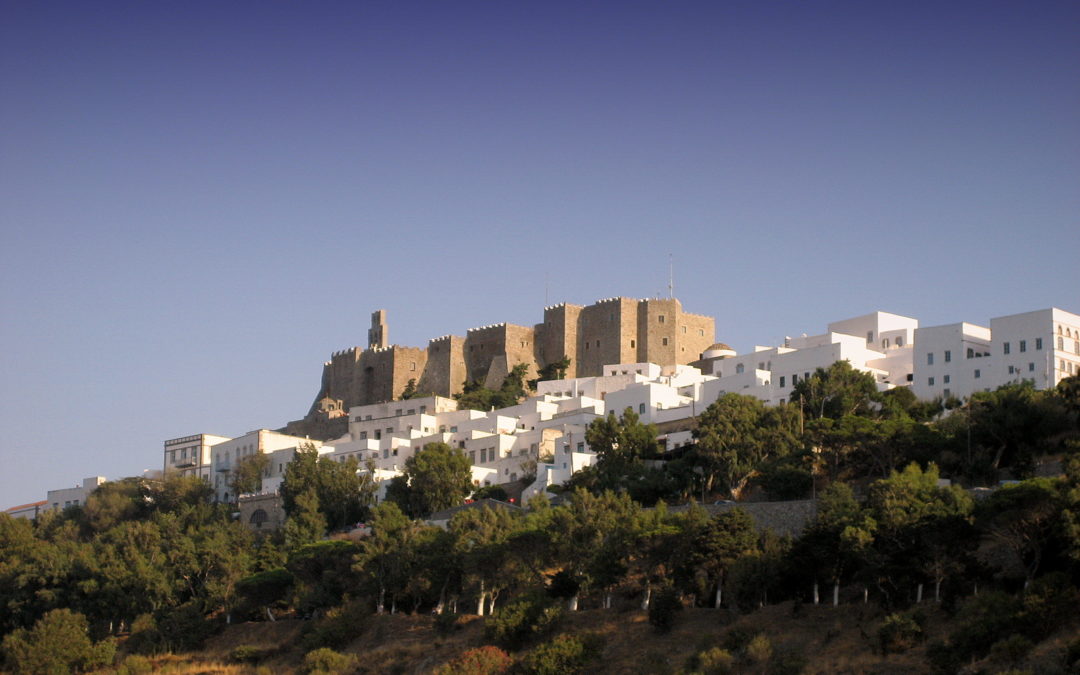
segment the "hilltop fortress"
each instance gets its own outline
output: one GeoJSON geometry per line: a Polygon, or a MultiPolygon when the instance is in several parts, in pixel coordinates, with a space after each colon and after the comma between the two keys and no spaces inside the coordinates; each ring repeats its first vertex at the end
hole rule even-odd
{"type": "Polygon", "coordinates": [[[684,312],[678,299],[633,299],[620,297],[601,300],[587,307],[566,303],[544,308],[543,322],[530,327],[503,323],[469,329],[465,337],[447,335],[431,339],[426,348],[390,345],[386,310],[372,312],[367,348],[354,347],[333,353],[323,367],[321,387],[306,418],[286,426],[290,433],[307,433],[315,437],[329,437],[334,432],[322,430],[337,418],[346,417],[350,407],[399,399],[411,380],[415,381],[415,391],[449,397],[461,392],[466,381],[476,381],[495,389],[517,364],[527,364],[532,379],[540,368],[567,357],[571,362],[565,377],[600,376],[604,364],[625,363],[687,364],[697,360],[715,341],[715,321],[712,317],[684,312]]]}

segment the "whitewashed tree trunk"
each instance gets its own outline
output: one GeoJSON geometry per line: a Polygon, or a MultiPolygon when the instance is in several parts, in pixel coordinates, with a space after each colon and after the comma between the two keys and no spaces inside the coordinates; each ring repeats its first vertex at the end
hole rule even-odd
{"type": "Polygon", "coordinates": [[[487,611],[488,615],[494,614],[496,603],[496,593],[492,592],[489,595],[489,602],[487,611]]]}
{"type": "Polygon", "coordinates": [[[717,585],[715,596],[715,608],[720,610],[722,603],[722,583],[717,585]]]}
{"type": "Polygon", "coordinates": [[[393,595],[391,599],[391,614],[396,614],[396,595],[393,595]]]}
{"type": "Polygon", "coordinates": [[[838,582],[834,582],[833,589],[833,607],[838,607],[839,601],[839,590],[840,586],[838,582]]]}
{"type": "Polygon", "coordinates": [[[484,616],[485,603],[486,597],[484,582],[485,581],[481,580],[480,587],[477,610],[477,614],[480,616],[484,616]]]}
{"type": "Polygon", "coordinates": [[[940,602],[940,590],[942,581],[939,579],[935,581],[935,602],[940,602]]]}
{"type": "Polygon", "coordinates": [[[267,617],[272,622],[276,622],[276,619],[273,614],[270,608],[266,607],[265,609],[267,617]]]}
{"type": "Polygon", "coordinates": [[[921,603],[923,598],[923,593],[924,585],[920,582],[917,587],[917,594],[916,603],[921,603]]]}
{"type": "Polygon", "coordinates": [[[647,586],[644,598],[641,605],[641,609],[647,611],[649,608],[651,600],[651,595],[652,591],[651,586],[647,586]]]}
{"type": "Polygon", "coordinates": [[[864,604],[868,604],[868,588],[864,587],[863,594],[863,598],[864,604]]]}
{"type": "Polygon", "coordinates": [[[575,593],[574,595],[569,598],[567,603],[568,611],[577,611],[578,607],[579,598],[579,594],[575,593]]]}
{"type": "Polygon", "coordinates": [[[612,597],[610,592],[605,594],[604,609],[610,609],[612,604],[612,597]]]}
{"type": "Polygon", "coordinates": [[[385,613],[385,587],[380,585],[380,588],[377,605],[377,614],[381,615],[385,613]]]}
{"type": "Polygon", "coordinates": [[[814,581],[812,589],[813,591],[813,604],[817,606],[820,602],[819,591],[819,586],[817,581],[814,581]]]}

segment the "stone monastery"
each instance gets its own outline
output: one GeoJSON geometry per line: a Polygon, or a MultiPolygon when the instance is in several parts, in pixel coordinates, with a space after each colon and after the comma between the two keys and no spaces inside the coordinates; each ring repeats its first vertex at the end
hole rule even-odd
{"type": "MultiPolygon", "coordinates": [[[[310,445],[335,462],[357,458],[380,486],[381,500],[388,479],[401,473],[407,460],[431,442],[443,442],[468,456],[475,486],[501,485],[522,501],[564,481],[596,459],[584,435],[591,421],[630,409],[659,429],[658,442],[669,451],[692,443],[697,415],[724,393],[740,393],[773,405],[790,401],[794,386],[817,370],[842,360],[873,376],[879,391],[908,386],[919,399],[962,398],[1006,384],[1024,382],[1045,390],[1080,372],[1080,315],[1052,308],[993,318],[986,327],[964,322],[922,328],[917,319],[880,311],[827,324],[824,334],[788,338],[779,346],[759,346],[741,355],[715,340],[713,318],[684,312],[676,299],[637,300],[615,297],[586,306],[566,304],[545,308],[543,322],[531,327],[502,324],[471,329],[466,336],[433,338],[426,349],[389,345],[385,311],[373,313],[368,347],[336,352],[324,366],[320,391],[308,415],[277,431],[258,429],[236,438],[197,433],[164,441],[163,471],[202,476],[214,489],[217,501],[237,503],[243,520],[253,528],[279,527],[283,517],[277,492],[287,465],[299,448],[310,445]],[[512,407],[489,411],[461,409],[452,397],[470,380],[495,388],[516,365],[527,364],[531,380],[539,369],[567,358],[571,361],[564,379],[539,381],[533,394],[512,407]],[[229,494],[229,474],[247,455],[268,455],[261,488],[256,494],[229,494]],[[411,379],[418,396],[401,400],[411,379]]],[[[104,478],[92,476],[80,486],[49,491],[46,500],[7,509],[8,514],[33,518],[38,512],[80,503],[104,478]]]]}
{"type": "Polygon", "coordinates": [[[495,389],[516,365],[528,364],[530,379],[544,366],[569,357],[568,378],[600,375],[605,364],[635,363],[689,364],[697,359],[714,341],[715,325],[714,318],[685,312],[677,298],[639,300],[619,297],[601,300],[587,307],[565,303],[545,308],[543,322],[531,327],[503,323],[470,329],[465,337],[447,335],[429,340],[427,348],[407,347],[389,344],[386,310],[372,313],[367,349],[355,347],[334,353],[323,366],[322,385],[307,417],[286,427],[289,432],[328,438],[326,419],[342,416],[352,407],[399,399],[411,380],[417,391],[447,397],[460,393],[466,381],[475,381],[495,389]]]}

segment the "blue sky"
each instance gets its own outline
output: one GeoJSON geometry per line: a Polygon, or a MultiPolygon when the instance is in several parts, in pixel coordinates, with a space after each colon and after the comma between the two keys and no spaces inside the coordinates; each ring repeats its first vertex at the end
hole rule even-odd
{"type": "Polygon", "coordinates": [[[0,384],[0,507],[44,498],[44,492],[98,474],[114,478],[160,467],[163,439],[201,432],[235,435],[302,417],[318,389],[321,363],[336,349],[364,343],[370,311],[388,309],[392,342],[422,347],[431,337],[501,321],[533,325],[546,303],[666,294],[669,253],[674,259],[676,293],[687,310],[716,316],[718,337],[742,351],[877,309],[911,315],[929,326],[1054,306],[1080,312],[1080,4],[1073,2],[542,2],[359,2],[5,3],[0,11],[0,384]]]}

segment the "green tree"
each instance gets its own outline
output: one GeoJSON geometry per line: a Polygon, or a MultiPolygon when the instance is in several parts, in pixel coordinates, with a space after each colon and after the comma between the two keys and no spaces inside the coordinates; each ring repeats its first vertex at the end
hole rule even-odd
{"type": "Polygon", "coordinates": [[[972,395],[969,405],[970,442],[973,453],[970,459],[969,473],[993,478],[1002,468],[1011,467],[1015,475],[1022,477],[1031,476],[1038,457],[1060,448],[1059,443],[1069,426],[1069,419],[1061,398],[1047,392],[1036,391],[1031,384],[1009,384],[991,392],[978,392],[972,395]]]}
{"type": "Polygon", "coordinates": [[[529,388],[535,390],[539,381],[560,380],[564,380],[571,364],[571,358],[564,356],[563,358],[549,363],[543,366],[539,369],[537,378],[529,381],[529,388]]]}
{"type": "Polygon", "coordinates": [[[230,493],[237,502],[241,494],[258,492],[261,488],[263,475],[269,465],[270,459],[265,453],[257,453],[242,458],[236,462],[231,471],[228,479],[229,481],[230,493]]]}
{"type": "Polygon", "coordinates": [[[385,612],[387,594],[393,595],[405,586],[405,575],[411,553],[411,540],[418,529],[394,502],[383,502],[374,509],[370,523],[371,533],[362,543],[362,550],[356,557],[354,570],[368,576],[372,581],[376,590],[376,611],[380,614],[385,612]]]}
{"type": "Polygon", "coordinates": [[[83,615],[67,609],[58,609],[49,612],[28,630],[20,628],[4,637],[2,645],[6,663],[17,673],[52,675],[65,675],[71,672],[80,672],[104,666],[112,662],[115,651],[115,643],[110,639],[94,644],[89,637],[87,620],[83,615]]]}
{"type": "Polygon", "coordinates": [[[425,517],[431,513],[461,504],[472,491],[471,464],[463,452],[444,443],[436,442],[427,444],[424,448],[406,460],[404,470],[404,490],[399,482],[398,492],[404,492],[405,504],[398,504],[412,517],[425,517]]]}
{"type": "Polygon", "coordinates": [[[728,510],[709,518],[703,508],[693,508],[687,515],[676,556],[677,579],[682,587],[700,597],[707,598],[710,591],[714,596],[715,608],[720,609],[723,601],[723,588],[726,572],[738,558],[757,549],[757,537],[751,518],[741,509],[728,510]]]}
{"type": "Polygon", "coordinates": [[[455,396],[460,409],[472,409],[484,411],[509,407],[517,405],[526,394],[526,378],[529,368],[528,364],[522,363],[514,366],[504,379],[499,389],[492,390],[485,387],[477,381],[468,381],[464,383],[463,391],[455,396]]]}
{"type": "Polygon", "coordinates": [[[877,388],[873,375],[855,369],[847,360],[835,362],[827,368],[819,368],[808,378],[800,380],[793,388],[790,400],[798,405],[807,419],[831,418],[838,419],[848,415],[873,416],[875,409],[875,402],[878,398],[877,388]]]}
{"type": "Polygon", "coordinates": [[[790,454],[797,446],[798,420],[795,410],[789,406],[767,407],[757,398],[731,393],[721,396],[698,417],[698,428],[694,432],[696,443],[693,455],[696,466],[703,472],[706,490],[711,491],[718,480],[726,493],[738,498],[750,479],[769,458],[790,454]]]}
{"type": "Polygon", "coordinates": [[[290,518],[298,510],[298,496],[310,491],[314,494],[317,508],[325,520],[327,529],[335,530],[365,519],[373,503],[376,486],[372,478],[373,466],[369,465],[365,471],[360,471],[357,459],[350,457],[346,462],[337,462],[328,457],[320,457],[317,449],[310,444],[298,449],[293,459],[286,468],[280,491],[285,512],[290,518]]]}
{"type": "Polygon", "coordinates": [[[284,524],[285,548],[292,550],[319,540],[325,535],[327,528],[326,520],[319,508],[319,501],[315,489],[310,488],[295,497],[293,510],[288,516],[284,524]]]}
{"type": "Polygon", "coordinates": [[[1055,481],[1045,478],[1035,478],[1005,487],[996,491],[980,505],[978,516],[979,526],[997,542],[1010,552],[1023,572],[1026,586],[1032,581],[1039,571],[1048,548],[1059,532],[1059,528],[1064,522],[1061,494],[1055,481]]]}

